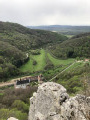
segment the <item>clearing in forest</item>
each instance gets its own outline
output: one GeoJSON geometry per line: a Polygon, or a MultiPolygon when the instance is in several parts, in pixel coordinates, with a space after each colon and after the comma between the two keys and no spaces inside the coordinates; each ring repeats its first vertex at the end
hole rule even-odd
{"type": "Polygon", "coordinates": [[[68,59],[64,60],[58,59],[54,57],[48,52],[46,52],[43,48],[42,50],[41,48],[40,53],[39,55],[32,55],[30,56],[30,60],[25,64],[22,66],[21,66],[20,70],[23,72],[28,72],[26,71],[31,72],[32,72],[44,70],[44,68],[46,64],[46,57],[48,57],[48,58],[55,67],[57,66],[64,65],[68,65],[74,62],[75,59],[68,59]],[[36,62],[35,66],[34,63],[33,65],[34,61],[36,61],[36,62]]]}

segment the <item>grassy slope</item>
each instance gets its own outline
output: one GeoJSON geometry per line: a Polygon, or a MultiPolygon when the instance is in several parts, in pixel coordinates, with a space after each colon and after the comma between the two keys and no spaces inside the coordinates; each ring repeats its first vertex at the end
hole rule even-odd
{"type": "MultiPolygon", "coordinates": [[[[32,58],[24,65],[20,68],[22,72],[30,71],[30,72],[43,70],[46,64],[46,55],[44,54],[46,54],[44,49],[43,48],[40,52],[42,53],[39,55],[33,55],[29,58],[32,58]],[[34,59],[37,63],[37,65],[33,65],[33,61],[34,59]]],[[[63,67],[68,65],[69,64],[70,64],[74,62],[74,59],[70,59],[64,60],[57,59],[51,56],[50,53],[47,53],[47,55],[49,59],[53,64],[55,67],[62,65],[63,65],[63,67]]],[[[51,69],[50,71],[52,71],[51,69]]],[[[58,68],[57,69],[58,71],[58,68]]]]}
{"type": "Polygon", "coordinates": [[[39,55],[33,55],[29,58],[32,58],[24,65],[20,68],[21,70],[21,71],[25,72],[26,71],[30,71],[30,72],[43,70],[44,68],[46,63],[45,58],[45,50],[42,49],[40,52],[42,53],[39,55]],[[38,63],[35,65],[33,65],[33,60],[34,60],[38,63]]]}
{"type": "Polygon", "coordinates": [[[86,64],[83,62],[76,62],[75,64],[65,71],[68,71],[73,70],[77,68],[78,71],[78,68],[82,67],[86,64]]]}
{"type": "Polygon", "coordinates": [[[51,61],[54,65],[55,66],[60,65],[64,65],[69,64],[73,62],[74,62],[75,59],[69,59],[63,60],[57,59],[51,56],[50,53],[47,53],[48,56],[51,61]]]}

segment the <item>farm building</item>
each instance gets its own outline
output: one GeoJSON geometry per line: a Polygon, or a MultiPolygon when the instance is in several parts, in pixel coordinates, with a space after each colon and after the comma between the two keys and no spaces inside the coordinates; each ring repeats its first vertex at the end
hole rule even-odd
{"type": "Polygon", "coordinates": [[[43,76],[42,75],[38,75],[40,76],[28,77],[24,78],[16,81],[14,86],[16,89],[19,88],[26,89],[27,87],[30,83],[31,82],[35,82],[42,83],[43,79],[43,76]]]}

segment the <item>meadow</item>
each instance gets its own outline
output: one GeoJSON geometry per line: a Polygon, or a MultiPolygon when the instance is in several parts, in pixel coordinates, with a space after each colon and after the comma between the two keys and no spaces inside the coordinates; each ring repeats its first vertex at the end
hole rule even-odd
{"type": "Polygon", "coordinates": [[[62,65],[68,65],[74,62],[75,59],[71,59],[61,60],[53,57],[50,53],[43,49],[42,50],[41,48],[40,53],[39,55],[30,55],[30,59],[27,63],[22,66],[21,66],[20,70],[23,72],[28,72],[26,71],[31,72],[41,71],[44,70],[45,64],[46,66],[46,62],[47,56],[48,58],[54,66],[55,67],[62,65]],[[36,61],[36,63],[34,66],[33,62],[36,61]]]}
{"type": "Polygon", "coordinates": [[[47,54],[47,55],[52,63],[53,63],[54,66],[63,65],[65,65],[73,63],[75,60],[76,59],[65,59],[67,60],[58,59],[50,55],[52,54],[48,53],[47,54]]]}
{"type": "Polygon", "coordinates": [[[44,69],[46,62],[45,55],[45,51],[46,50],[42,49],[41,48],[40,53],[39,55],[30,55],[30,60],[19,69],[23,72],[29,71],[27,72],[32,72],[39,71],[44,69]],[[33,62],[36,61],[36,65],[33,65],[33,62]]]}
{"type": "Polygon", "coordinates": [[[35,75],[40,73],[43,74],[43,75],[47,81],[49,80],[57,74],[64,70],[66,68],[76,60],[74,59],[68,59],[64,60],[56,58],[52,55],[50,54],[48,50],[42,49],[41,48],[40,53],[39,55],[31,55],[30,53],[30,59],[27,63],[20,67],[21,72],[24,72],[31,73],[31,75],[35,75]],[[35,60],[36,64],[33,64],[35,60]],[[48,69],[45,69],[46,68],[48,69]]]}

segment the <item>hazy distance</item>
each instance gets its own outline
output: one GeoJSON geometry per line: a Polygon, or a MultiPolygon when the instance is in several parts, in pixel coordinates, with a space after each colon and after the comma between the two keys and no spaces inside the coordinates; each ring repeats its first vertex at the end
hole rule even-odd
{"type": "Polygon", "coordinates": [[[30,26],[47,25],[90,25],[90,0],[0,0],[0,21],[6,21],[18,23],[26,26],[30,26]]]}

